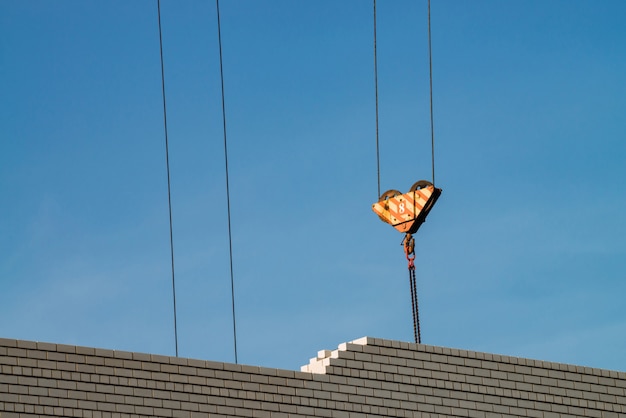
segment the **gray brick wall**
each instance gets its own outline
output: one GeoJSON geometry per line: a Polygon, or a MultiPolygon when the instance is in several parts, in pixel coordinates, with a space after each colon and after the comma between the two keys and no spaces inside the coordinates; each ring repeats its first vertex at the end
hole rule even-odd
{"type": "Polygon", "coordinates": [[[365,337],[339,346],[336,351],[322,350],[300,372],[225,363],[0,338],[0,418],[37,416],[108,417],[346,417],[626,417],[626,373],[482,353],[365,337]]]}

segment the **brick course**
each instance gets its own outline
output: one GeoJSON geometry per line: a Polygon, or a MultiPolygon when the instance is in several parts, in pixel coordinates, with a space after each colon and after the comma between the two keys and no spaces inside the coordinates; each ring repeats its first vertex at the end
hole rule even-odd
{"type": "Polygon", "coordinates": [[[321,350],[300,372],[217,362],[7,339],[0,339],[0,418],[41,416],[100,417],[308,417],[538,417],[626,417],[626,373],[462,350],[365,337],[339,346],[337,350],[321,350]]]}

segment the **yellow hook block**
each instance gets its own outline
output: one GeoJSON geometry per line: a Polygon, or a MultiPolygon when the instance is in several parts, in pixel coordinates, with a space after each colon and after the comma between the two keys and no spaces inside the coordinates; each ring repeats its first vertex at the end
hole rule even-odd
{"type": "Polygon", "coordinates": [[[417,182],[413,185],[408,193],[401,194],[398,190],[390,190],[384,193],[377,202],[372,205],[372,209],[379,217],[383,221],[391,225],[400,232],[413,234],[418,230],[442,192],[441,189],[435,188],[433,184],[424,180],[417,182]]]}

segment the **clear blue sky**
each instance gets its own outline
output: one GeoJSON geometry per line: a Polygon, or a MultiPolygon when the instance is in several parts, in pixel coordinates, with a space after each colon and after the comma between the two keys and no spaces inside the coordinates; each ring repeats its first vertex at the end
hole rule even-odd
{"type": "MultiPolygon", "coordinates": [[[[423,343],[626,371],[626,26],[624,1],[432,1],[432,18],[436,162],[436,181],[444,193],[417,235],[418,285],[423,343]]],[[[174,347],[167,194],[156,1],[2,0],[0,10],[0,336],[173,355],[174,347]]],[[[239,363],[296,369],[319,351],[362,336],[412,341],[412,330],[408,275],[398,232],[380,221],[370,208],[376,199],[375,118],[371,1],[222,0],[221,11],[228,132],[239,363]]],[[[170,150],[180,356],[234,362],[216,13],[214,1],[161,1],[170,150]]],[[[381,188],[405,191],[418,179],[431,179],[426,1],[378,0],[381,188]]]]}

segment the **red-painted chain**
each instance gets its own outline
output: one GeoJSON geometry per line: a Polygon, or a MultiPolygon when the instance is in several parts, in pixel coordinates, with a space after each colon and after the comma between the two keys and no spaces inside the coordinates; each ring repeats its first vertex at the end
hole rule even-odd
{"type": "Polygon", "coordinates": [[[408,266],[409,270],[415,270],[414,261],[415,257],[414,248],[414,239],[410,234],[406,234],[406,235],[403,241],[404,249],[406,258],[408,261],[408,266]]]}

